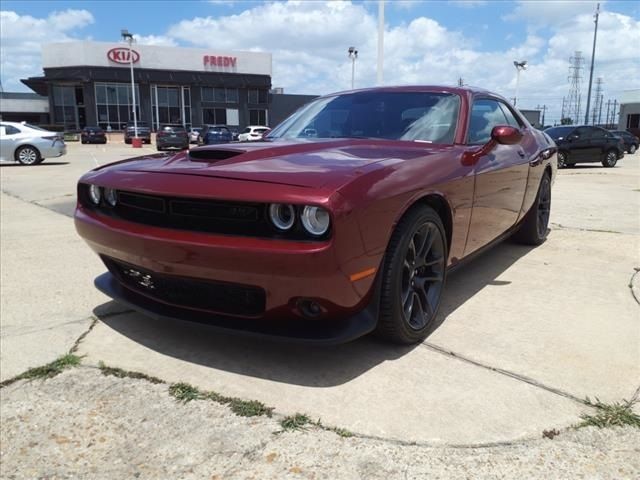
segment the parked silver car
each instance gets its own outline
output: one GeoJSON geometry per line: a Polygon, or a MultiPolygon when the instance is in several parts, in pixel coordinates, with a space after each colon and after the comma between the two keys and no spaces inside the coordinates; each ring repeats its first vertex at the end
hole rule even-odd
{"type": "Polygon", "coordinates": [[[59,157],[66,154],[66,147],[62,134],[45,130],[38,127],[24,123],[8,122],[0,122],[0,161],[16,161],[24,165],[34,165],[40,163],[46,158],[59,157]]]}

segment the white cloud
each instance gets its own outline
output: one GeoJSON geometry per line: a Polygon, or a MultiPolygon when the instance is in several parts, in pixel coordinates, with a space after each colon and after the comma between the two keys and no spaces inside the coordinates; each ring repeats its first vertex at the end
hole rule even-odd
{"type": "Polygon", "coordinates": [[[69,9],[64,11],[55,11],[45,18],[36,18],[29,15],[20,15],[13,11],[0,11],[0,33],[1,37],[0,60],[0,69],[2,77],[2,85],[5,90],[25,89],[19,80],[26,77],[41,74],[41,44],[51,42],[61,42],[74,40],[69,31],[83,28],[95,22],[93,16],[88,10],[69,9]]]}
{"type": "Polygon", "coordinates": [[[161,35],[140,35],[134,34],[134,38],[136,43],[142,45],[165,46],[177,46],[176,40],[170,37],[165,36],[161,35]]]}

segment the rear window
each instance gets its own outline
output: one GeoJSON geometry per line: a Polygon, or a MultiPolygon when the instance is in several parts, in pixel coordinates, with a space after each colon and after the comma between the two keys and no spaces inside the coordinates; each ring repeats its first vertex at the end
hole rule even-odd
{"type": "Polygon", "coordinates": [[[220,133],[227,133],[230,131],[225,127],[215,127],[211,129],[213,132],[220,133]]]}
{"type": "Polygon", "coordinates": [[[182,132],[186,132],[186,129],[182,126],[173,126],[167,125],[161,127],[161,130],[165,132],[176,133],[182,132]]]}

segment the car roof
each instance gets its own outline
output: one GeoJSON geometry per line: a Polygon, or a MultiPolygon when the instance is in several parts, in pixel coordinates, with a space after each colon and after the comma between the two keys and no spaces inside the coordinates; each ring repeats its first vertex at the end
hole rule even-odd
{"type": "Polygon", "coordinates": [[[484,88],[472,86],[431,85],[399,85],[395,86],[387,86],[358,89],[342,91],[326,95],[329,96],[348,93],[365,92],[440,92],[464,94],[489,94],[499,96],[501,96],[484,88]]]}

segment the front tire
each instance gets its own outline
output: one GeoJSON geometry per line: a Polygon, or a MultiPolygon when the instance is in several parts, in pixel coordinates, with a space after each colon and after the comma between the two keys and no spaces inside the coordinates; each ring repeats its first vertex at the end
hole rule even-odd
{"type": "Polygon", "coordinates": [[[636,152],[637,148],[638,147],[634,144],[631,144],[628,151],[629,154],[634,154],[636,152]]]}
{"type": "Polygon", "coordinates": [[[446,279],[447,244],[444,227],[439,216],[431,207],[419,206],[413,208],[401,219],[393,233],[383,261],[380,309],[376,334],[385,340],[401,344],[412,344],[424,340],[438,325],[436,319],[446,279]]]}
{"type": "Polygon", "coordinates": [[[607,168],[611,168],[615,166],[617,162],[618,158],[617,152],[614,150],[610,150],[606,152],[604,160],[602,161],[602,165],[607,168]]]}
{"type": "Polygon", "coordinates": [[[546,239],[549,231],[548,227],[550,215],[551,199],[551,182],[549,174],[545,173],[542,178],[534,204],[526,215],[521,225],[513,238],[518,242],[523,244],[536,246],[542,244],[546,239]]]}
{"type": "Polygon", "coordinates": [[[18,162],[23,165],[34,165],[40,163],[42,160],[40,153],[36,148],[28,145],[26,145],[21,147],[16,150],[15,157],[18,162]]]}

